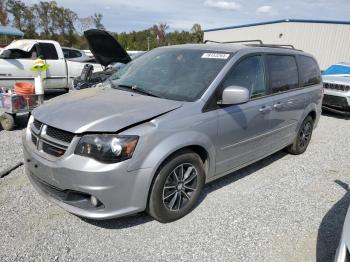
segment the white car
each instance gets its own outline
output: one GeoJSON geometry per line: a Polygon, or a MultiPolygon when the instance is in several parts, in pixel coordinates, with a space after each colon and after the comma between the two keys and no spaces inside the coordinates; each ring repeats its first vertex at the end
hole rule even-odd
{"type": "Polygon", "coordinates": [[[324,91],[323,108],[327,110],[346,115],[350,113],[350,64],[342,63],[333,65],[323,72],[322,79],[323,77],[324,91]]]}
{"type": "Polygon", "coordinates": [[[75,48],[67,47],[62,47],[63,52],[65,59],[72,61],[81,62],[87,62],[96,63],[94,57],[88,56],[84,50],[80,50],[75,48]]]}
{"type": "MultiPolygon", "coordinates": [[[[11,43],[9,46],[5,47],[0,56],[0,86],[9,88],[13,87],[14,83],[19,81],[34,82],[35,73],[30,70],[34,64],[35,59],[40,58],[44,59],[49,64],[49,68],[46,72],[44,85],[46,89],[53,89],[62,88],[69,89],[72,85],[72,79],[79,76],[86,63],[83,63],[66,60],[61,47],[59,43],[55,41],[43,40],[18,40],[11,43]]],[[[102,64],[93,64],[95,73],[103,70],[102,64]]]]}

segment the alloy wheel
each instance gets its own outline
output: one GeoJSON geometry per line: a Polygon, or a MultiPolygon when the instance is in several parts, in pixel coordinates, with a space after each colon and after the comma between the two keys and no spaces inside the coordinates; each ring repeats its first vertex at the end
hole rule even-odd
{"type": "Polygon", "coordinates": [[[168,176],[166,179],[163,190],[163,202],[167,209],[171,211],[178,211],[185,207],[190,200],[192,196],[197,189],[198,176],[198,172],[192,164],[188,163],[183,163],[175,168],[168,176]]]}
{"type": "Polygon", "coordinates": [[[302,128],[299,135],[299,145],[302,149],[303,148],[308,145],[308,143],[311,137],[312,131],[312,126],[310,122],[306,122],[302,128]]]}

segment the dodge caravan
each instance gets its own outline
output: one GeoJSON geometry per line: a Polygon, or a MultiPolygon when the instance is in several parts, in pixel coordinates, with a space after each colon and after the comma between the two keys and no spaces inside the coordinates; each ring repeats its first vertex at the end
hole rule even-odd
{"type": "Polygon", "coordinates": [[[323,91],[319,67],[314,57],[299,50],[274,45],[250,44],[205,43],[181,45],[157,48],[130,62],[98,87],[72,92],[53,99],[33,111],[23,138],[25,169],[31,183],[40,194],[70,212],[80,216],[95,219],[107,219],[146,211],[158,221],[169,222],[180,218],[189,213],[193,207],[206,183],[233,172],[283,149],[292,154],[302,154],[307,148],[320,116],[323,91]]]}

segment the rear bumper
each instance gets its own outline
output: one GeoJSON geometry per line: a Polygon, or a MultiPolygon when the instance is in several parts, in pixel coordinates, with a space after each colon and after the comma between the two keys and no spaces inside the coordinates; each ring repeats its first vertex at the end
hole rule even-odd
{"type": "Polygon", "coordinates": [[[95,219],[106,219],[118,217],[144,211],[146,207],[148,194],[151,178],[151,169],[140,169],[131,172],[127,171],[127,161],[111,165],[99,163],[93,160],[73,154],[56,161],[51,161],[43,158],[28,148],[27,142],[24,135],[23,140],[23,147],[25,167],[25,172],[35,189],[45,198],[55,203],[69,212],[80,216],[95,219]],[[100,205],[94,206],[90,200],[91,195],[95,197],[100,201],[100,205]]]}

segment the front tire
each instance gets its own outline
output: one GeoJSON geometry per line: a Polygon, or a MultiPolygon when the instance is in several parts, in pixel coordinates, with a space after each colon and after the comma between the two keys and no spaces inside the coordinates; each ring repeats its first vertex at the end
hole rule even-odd
{"type": "Polygon", "coordinates": [[[285,149],[288,153],[296,155],[301,154],[305,152],[311,140],[314,124],[314,122],[311,116],[307,116],[304,120],[300,127],[296,137],[292,145],[289,146],[285,149]]]}
{"type": "Polygon", "coordinates": [[[176,154],[169,159],[162,165],[157,174],[151,190],[147,211],[149,214],[157,220],[163,223],[171,222],[184,216],[190,212],[193,206],[198,199],[205,182],[205,173],[202,160],[197,154],[189,150],[187,150],[176,154]]]}

